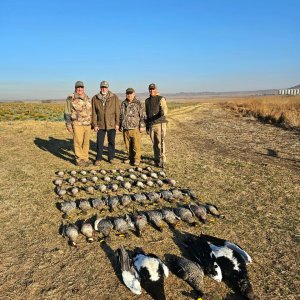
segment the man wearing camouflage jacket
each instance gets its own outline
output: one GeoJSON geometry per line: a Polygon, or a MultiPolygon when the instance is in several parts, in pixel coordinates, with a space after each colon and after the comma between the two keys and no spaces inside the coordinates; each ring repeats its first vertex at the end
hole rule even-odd
{"type": "Polygon", "coordinates": [[[128,155],[128,159],[124,159],[124,163],[131,163],[136,166],[140,165],[141,157],[141,150],[140,152],[141,144],[141,133],[145,131],[144,112],[144,108],[141,102],[135,98],[135,92],[133,88],[128,88],[126,91],[126,99],[122,102],[120,112],[120,123],[119,130],[123,131],[123,135],[124,141],[128,155]]]}
{"type": "Polygon", "coordinates": [[[64,116],[65,121],[66,125],[68,131],[73,134],[74,152],[75,152],[76,164],[80,166],[88,166],[90,163],[89,159],[90,137],[91,129],[92,107],[89,97],[85,94],[84,89],[84,85],[82,81],[77,81],[75,84],[75,92],[67,98],[65,107],[64,116]]]}

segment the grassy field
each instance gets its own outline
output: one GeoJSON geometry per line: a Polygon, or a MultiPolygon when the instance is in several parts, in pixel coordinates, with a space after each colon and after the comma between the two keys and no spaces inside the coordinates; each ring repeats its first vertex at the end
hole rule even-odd
{"type": "MultiPolygon", "coordinates": [[[[193,227],[183,224],[175,232],[165,227],[162,233],[148,226],[143,237],[139,238],[132,233],[127,239],[113,235],[110,244],[102,245],[97,242],[89,244],[80,236],[78,249],[70,247],[60,234],[62,214],[56,206],[61,200],[55,195],[53,181],[58,170],[68,171],[81,169],[73,164],[72,139],[66,130],[63,122],[52,121],[61,119],[62,104],[48,104],[46,111],[56,111],[58,119],[13,121],[9,117],[0,121],[0,181],[0,217],[1,231],[0,240],[1,268],[0,289],[1,299],[151,299],[145,292],[141,297],[133,295],[121,282],[114,252],[121,244],[130,248],[141,246],[148,252],[153,252],[162,258],[167,254],[180,254],[181,239],[185,232],[196,234],[203,232],[236,242],[249,252],[254,261],[248,268],[251,281],[258,299],[299,299],[299,252],[300,232],[299,221],[300,177],[300,147],[299,132],[286,130],[228,110],[214,101],[210,103],[198,103],[170,104],[167,144],[168,162],[166,168],[167,175],[177,181],[178,186],[192,188],[202,201],[215,203],[226,217],[222,220],[211,219],[207,224],[193,227]]],[[[165,285],[167,299],[196,299],[189,285],[171,274],[165,285]]],[[[218,283],[206,277],[204,289],[208,295],[207,299],[238,299],[224,283],[218,283]]],[[[149,137],[145,134],[142,138],[144,160],[142,166],[147,166],[153,154],[149,137]]],[[[116,135],[117,162],[114,168],[125,168],[121,161],[125,154],[121,133],[116,135]]],[[[94,211],[87,214],[75,214],[72,221],[89,219],[98,213],[94,211]]],[[[95,135],[92,134],[90,157],[95,158],[95,135]]],[[[111,165],[104,161],[101,169],[112,169],[111,165]]],[[[129,211],[125,209],[112,214],[122,215],[129,211]]],[[[85,198],[90,197],[82,192],[78,197],[85,198]]],[[[13,104],[0,104],[1,113],[4,106],[13,104]]],[[[36,110],[43,111],[42,104],[36,110]]],[[[36,109],[33,104],[30,115],[36,109]]],[[[93,166],[85,169],[100,169],[93,166]]],[[[136,206],[141,210],[146,208],[136,206]]]]}
{"type": "Polygon", "coordinates": [[[252,97],[232,100],[224,102],[222,106],[229,108],[234,111],[240,113],[244,116],[253,116],[259,120],[263,122],[270,123],[286,128],[291,129],[300,129],[300,96],[267,96],[265,97],[252,97]]]}

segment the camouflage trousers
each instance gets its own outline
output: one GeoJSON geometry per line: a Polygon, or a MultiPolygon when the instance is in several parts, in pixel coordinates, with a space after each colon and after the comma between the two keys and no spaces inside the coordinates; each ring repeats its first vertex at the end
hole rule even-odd
{"type": "Polygon", "coordinates": [[[152,141],[153,147],[154,157],[154,161],[157,163],[164,162],[165,164],[166,160],[166,154],[165,139],[167,127],[166,123],[161,123],[163,124],[157,124],[153,125],[150,129],[150,137],[152,141]]]}
{"type": "Polygon", "coordinates": [[[140,163],[141,157],[141,150],[140,152],[141,144],[141,134],[139,130],[140,129],[131,129],[127,130],[123,130],[123,135],[124,141],[128,155],[128,159],[132,162],[135,162],[140,163]]]}
{"type": "Polygon", "coordinates": [[[89,124],[88,126],[82,125],[73,125],[73,130],[74,134],[73,138],[74,144],[74,153],[75,151],[76,162],[77,162],[81,161],[79,160],[88,161],[89,155],[90,141],[91,127],[89,124]]]}

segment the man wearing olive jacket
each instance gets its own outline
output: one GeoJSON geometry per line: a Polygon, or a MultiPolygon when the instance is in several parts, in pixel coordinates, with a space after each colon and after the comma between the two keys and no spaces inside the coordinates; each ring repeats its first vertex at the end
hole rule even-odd
{"type": "Polygon", "coordinates": [[[106,81],[102,81],[100,84],[100,92],[92,98],[92,126],[97,134],[97,154],[95,164],[98,167],[101,163],[105,136],[107,132],[108,146],[108,161],[112,164],[115,156],[115,142],[116,132],[119,128],[120,108],[120,102],[117,96],[110,91],[109,90],[109,83],[106,81]]]}

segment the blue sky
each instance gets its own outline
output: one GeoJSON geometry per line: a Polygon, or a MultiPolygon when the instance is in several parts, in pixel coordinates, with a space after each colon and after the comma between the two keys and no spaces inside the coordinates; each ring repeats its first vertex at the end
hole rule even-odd
{"type": "Polygon", "coordinates": [[[148,83],[156,82],[161,92],[233,91],[289,87],[300,83],[300,1],[226,0],[146,1],[124,0],[98,1],[94,0],[80,1],[57,0],[21,1],[7,0],[1,3],[0,20],[1,45],[0,50],[0,99],[41,99],[64,98],[73,91],[75,80],[84,80],[87,93],[91,96],[98,92],[100,80],[108,80],[113,92],[124,92],[127,87],[134,87],[137,92],[146,92],[148,83]]]}

